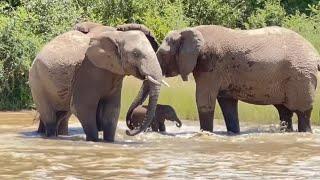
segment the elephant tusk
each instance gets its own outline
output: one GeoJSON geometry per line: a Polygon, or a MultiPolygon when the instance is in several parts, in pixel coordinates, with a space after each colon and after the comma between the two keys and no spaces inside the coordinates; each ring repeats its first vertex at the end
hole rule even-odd
{"type": "Polygon", "coordinates": [[[148,76],[150,75],[146,76],[146,79],[154,83],[155,84],[160,85],[161,83],[150,76],[148,76]]]}
{"type": "Polygon", "coordinates": [[[166,81],[162,80],[161,79],[161,83],[168,87],[170,87],[170,86],[166,81]]]}

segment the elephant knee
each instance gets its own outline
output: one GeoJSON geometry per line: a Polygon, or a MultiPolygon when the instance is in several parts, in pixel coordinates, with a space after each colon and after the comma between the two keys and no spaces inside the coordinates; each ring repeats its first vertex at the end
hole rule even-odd
{"type": "Polygon", "coordinates": [[[198,107],[198,111],[201,112],[209,112],[213,111],[214,107],[209,105],[199,105],[198,107]]]}

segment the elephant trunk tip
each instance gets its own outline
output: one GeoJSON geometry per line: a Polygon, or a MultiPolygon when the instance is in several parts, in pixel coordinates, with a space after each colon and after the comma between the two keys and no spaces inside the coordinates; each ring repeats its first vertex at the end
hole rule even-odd
{"type": "Polygon", "coordinates": [[[179,120],[177,120],[176,125],[176,126],[180,128],[182,126],[182,122],[179,120]]]}
{"type": "Polygon", "coordinates": [[[138,129],[134,129],[132,130],[126,130],[126,135],[130,136],[134,136],[140,133],[142,131],[136,130],[138,129]]]}

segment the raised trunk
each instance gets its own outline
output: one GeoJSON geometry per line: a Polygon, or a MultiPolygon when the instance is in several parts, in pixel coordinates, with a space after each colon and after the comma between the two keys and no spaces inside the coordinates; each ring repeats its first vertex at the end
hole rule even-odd
{"type": "Polygon", "coordinates": [[[149,83],[148,81],[144,81],[137,96],[132,103],[127,112],[126,117],[126,121],[127,127],[131,130],[135,129],[134,128],[134,127],[131,123],[132,113],[135,108],[143,103],[147,97],[150,91],[149,87],[149,83]]]}
{"type": "MultiPolygon", "coordinates": [[[[138,129],[128,130],[126,132],[127,135],[132,136],[133,136],[140,133],[141,132],[145,131],[151,124],[155,115],[156,108],[161,86],[153,83],[149,81],[145,81],[143,85],[144,86],[149,86],[149,88],[148,88],[150,92],[149,95],[149,101],[146,116],[144,120],[141,125],[138,129]]],[[[136,107],[132,106],[130,107],[134,107],[133,110],[136,107]]],[[[144,88],[143,86],[142,88],[144,88]]],[[[141,97],[143,97],[142,95],[141,97]]]]}

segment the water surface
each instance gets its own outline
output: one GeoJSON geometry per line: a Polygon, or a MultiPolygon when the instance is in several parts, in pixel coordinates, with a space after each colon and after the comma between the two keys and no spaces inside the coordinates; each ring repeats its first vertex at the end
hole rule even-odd
{"type": "Polygon", "coordinates": [[[205,179],[209,178],[230,179],[262,179],[320,179],[320,127],[313,127],[314,133],[280,133],[277,126],[271,125],[249,125],[241,124],[242,134],[237,136],[232,136],[225,133],[224,125],[215,126],[215,133],[200,132],[198,122],[183,121],[183,126],[179,129],[173,123],[167,122],[167,134],[151,133],[146,133],[132,137],[125,135],[125,122],[119,122],[115,143],[89,142],[84,141],[85,136],[79,123],[73,117],[70,127],[70,135],[61,137],[57,139],[45,139],[34,132],[36,125],[33,121],[34,116],[33,112],[21,112],[17,113],[0,113],[0,168],[0,179],[99,179],[142,179],[140,177],[160,179],[205,179]]]}

